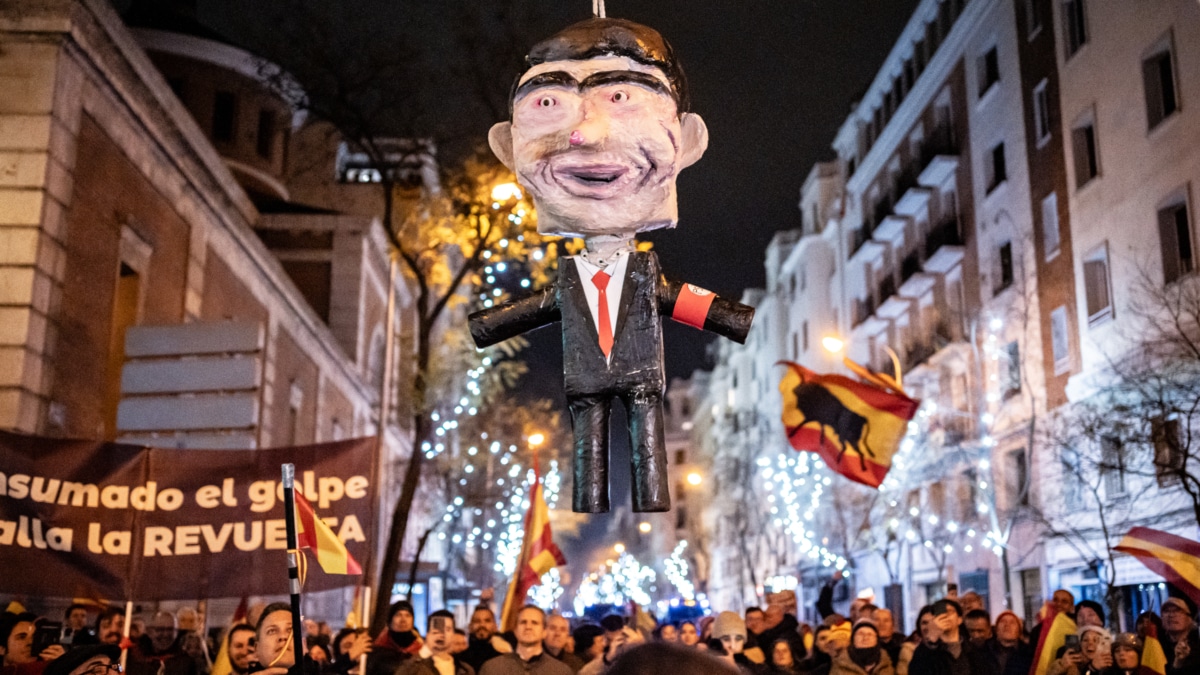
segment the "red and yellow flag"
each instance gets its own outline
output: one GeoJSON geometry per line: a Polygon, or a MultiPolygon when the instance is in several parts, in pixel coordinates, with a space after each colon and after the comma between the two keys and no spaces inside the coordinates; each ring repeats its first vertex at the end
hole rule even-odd
{"type": "Polygon", "coordinates": [[[1036,650],[1030,675],[1045,675],[1055,661],[1058,650],[1065,645],[1065,636],[1076,633],[1077,628],[1076,624],[1068,614],[1057,612],[1048,602],[1039,614],[1042,619],[1040,635],[1036,650]]]}
{"type": "Polygon", "coordinates": [[[517,616],[526,599],[529,589],[538,584],[542,576],[558,565],[566,565],[566,558],[552,540],[548,505],[545,500],[540,478],[536,468],[530,498],[530,506],[525,518],[525,527],[522,547],[517,566],[509,585],[501,615],[501,631],[515,630],[517,616]]]}
{"type": "Polygon", "coordinates": [[[363,573],[360,565],[350,554],[343,543],[328,525],[316,515],[311,505],[298,489],[294,492],[297,516],[297,536],[299,547],[314,550],[319,566],[328,574],[359,575],[363,573]]]}
{"type": "Polygon", "coordinates": [[[890,468],[892,459],[919,404],[897,387],[864,383],[839,375],[820,375],[793,362],[782,362],[789,369],[779,384],[783,400],[783,421],[790,443],[795,450],[816,452],[830,468],[855,481],[873,487],[879,487],[890,468]]]}
{"type": "Polygon", "coordinates": [[[1147,625],[1139,671],[1139,675],[1165,675],[1168,662],[1164,649],[1157,636],[1157,628],[1152,622],[1147,625]]]}
{"type": "Polygon", "coordinates": [[[1196,603],[1200,603],[1200,543],[1164,531],[1143,527],[1134,527],[1128,533],[1114,549],[1134,556],[1148,568],[1173,584],[1196,603]]]}

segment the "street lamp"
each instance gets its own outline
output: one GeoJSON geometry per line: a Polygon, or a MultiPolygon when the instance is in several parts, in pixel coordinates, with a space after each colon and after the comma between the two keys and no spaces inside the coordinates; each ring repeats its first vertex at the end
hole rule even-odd
{"type": "Polygon", "coordinates": [[[545,435],[539,432],[530,435],[527,440],[530,447],[535,449],[542,444],[545,440],[545,435]]]}
{"type": "Polygon", "coordinates": [[[510,182],[495,185],[491,192],[491,197],[494,202],[504,203],[510,200],[520,200],[523,196],[519,186],[516,183],[510,182]]]}
{"type": "Polygon", "coordinates": [[[640,523],[638,528],[641,533],[646,534],[650,533],[652,530],[652,524],[646,521],[640,523]]]}
{"type": "Polygon", "coordinates": [[[616,553],[620,554],[625,552],[626,548],[624,544],[619,542],[612,547],[616,553]]]}
{"type": "Polygon", "coordinates": [[[692,486],[698,486],[702,483],[703,479],[702,475],[698,472],[694,471],[687,474],[686,479],[687,483],[692,486]]]}
{"type": "MultiPolygon", "coordinates": [[[[902,388],[902,372],[900,360],[898,354],[890,347],[886,345],[881,345],[891,359],[894,371],[896,385],[902,388]]],[[[822,344],[827,351],[836,354],[842,352],[845,347],[845,342],[841,339],[835,336],[827,336],[822,339],[822,344]]]]}

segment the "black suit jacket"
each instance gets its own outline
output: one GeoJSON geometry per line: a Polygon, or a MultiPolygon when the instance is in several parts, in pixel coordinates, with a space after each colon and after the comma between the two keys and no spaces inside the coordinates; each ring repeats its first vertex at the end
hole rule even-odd
{"type": "MultiPolygon", "coordinates": [[[[648,391],[661,392],[665,384],[663,361],[661,315],[671,315],[683,284],[666,281],[661,274],[656,254],[652,252],[632,252],[627,264],[610,360],[606,360],[599,346],[597,330],[582,285],[583,281],[573,258],[561,259],[557,280],[553,285],[533,295],[474,313],[469,318],[470,329],[477,346],[485,347],[556,321],[562,322],[565,391],[568,397],[595,395],[612,395],[624,392],[648,391]]],[[[753,319],[754,308],[717,297],[710,308],[703,328],[743,343],[753,319]]]]}

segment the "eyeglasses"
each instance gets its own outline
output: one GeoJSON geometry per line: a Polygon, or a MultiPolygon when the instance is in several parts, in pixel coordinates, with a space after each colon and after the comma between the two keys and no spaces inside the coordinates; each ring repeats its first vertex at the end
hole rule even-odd
{"type": "Polygon", "coordinates": [[[118,662],[112,662],[107,664],[99,663],[95,664],[87,668],[83,673],[87,675],[109,675],[110,672],[119,674],[123,673],[123,666],[118,662]]]}

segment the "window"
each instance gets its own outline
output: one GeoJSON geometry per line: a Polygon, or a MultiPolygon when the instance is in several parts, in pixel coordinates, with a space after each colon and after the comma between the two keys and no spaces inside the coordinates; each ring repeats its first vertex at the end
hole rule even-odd
{"type": "Polygon", "coordinates": [[[1064,40],[1066,51],[1066,57],[1069,58],[1079,51],[1088,40],[1086,20],[1085,0],[1065,0],[1063,4],[1064,40]]]}
{"type": "Polygon", "coordinates": [[[275,134],[275,116],[271,111],[265,110],[261,110],[259,114],[256,144],[256,149],[259,156],[265,159],[271,158],[275,134]]]}
{"type": "Polygon", "coordinates": [[[797,334],[793,332],[791,335],[792,359],[796,361],[799,357],[798,337],[797,334]]]}
{"type": "Polygon", "coordinates": [[[1061,242],[1057,201],[1057,194],[1053,192],[1043,199],[1041,207],[1042,213],[1043,239],[1045,258],[1048,261],[1058,254],[1061,242]]]}
{"type": "Polygon", "coordinates": [[[1050,314],[1052,349],[1056,375],[1066,372],[1070,366],[1070,349],[1066,306],[1058,306],[1050,314]]]}
{"type": "Polygon", "coordinates": [[[1101,439],[1101,470],[1103,477],[1106,497],[1111,498],[1124,495],[1127,489],[1126,480],[1126,457],[1125,449],[1119,438],[1107,436],[1101,439]]]}
{"type": "Polygon", "coordinates": [[[807,321],[802,322],[802,346],[804,351],[807,352],[809,349],[809,325],[807,321]]]}
{"type": "Polygon", "coordinates": [[[1023,448],[1008,453],[1011,473],[1009,506],[1029,506],[1029,476],[1027,455],[1023,448]]]}
{"type": "Polygon", "coordinates": [[[1151,420],[1151,428],[1154,447],[1154,454],[1155,470],[1158,484],[1161,488],[1179,483],[1179,474],[1184,468],[1186,459],[1179,420],[1175,418],[1157,417],[1151,420]]]}
{"type": "Polygon", "coordinates": [[[1007,176],[1005,152],[1005,147],[1003,142],[996,145],[991,151],[990,156],[990,162],[987,168],[986,174],[988,182],[987,189],[989,193],[1006,180],[1007,176]]]}
{"type": "Polygon", "coordinates": [[[1194,271],[1195,266],[1189,216],[1186,201],[1182,201],[1158,210],[1158,222],[1163,263],[1164,282],[1169,284],[1194,271]]]}
{"type": "Polygon", "coordinates": [[[686,463],[686,450],[675,450],[675,464],[681,465],[686,463]]]}
{"type": "Polygon", "coordinates": [[[1033,94],[1035,130],[1039,147],[1049,140],[1051,133],[1051,128],[1047,88],[1048,82],[1044,78],[1034,89],[1033,94]]]}
{"type": "Polygon", "coordinates": [[[1072,142],[1076,183],[1076,187],[1081,187],[1099,175],[1099,171],[1097,141],[1094,123],[1090,119],[1072,129],[1072,142]]]}
{"type": "Polygon", "coordinates": [[[1020,577],[1022,589],[1022,597],[1025,617],[1035,617],[1043,604],[1043,597],[1040,572],[1038,568],[1020,570],[1020,577]]]}
{"type": "Polygon", "coordinates": [[[1003,350],[1006,358],[1006,363],[1000,363],[1001,372],[1000,376],[1003,386],[1003,398],[1008,399],[1021,391],[1021,368],[1019,344],[1017,341],[1012,341],[1005,346],[1003,350]]]}
{"type": "Polygon", "coordinates": [[[1012,286],[1014,280],[1013,257],[1013,248],[1011,242],[1005,242],[997,249],[996,268],[995,277],[993,287],[994,295],[998,294],[1003,291],[1012,286]]]}
{"type": "Polygon", "coordinates": [[[232,92],[224,91],[216,91],[214,99],[212,125],[214,140],[220,142],[233,142],[235,134],[236,108],[236,97],[232,92]]]}
{"type": "Polygon", "coordinates": [[[985,569],[980,569],[972,572],[964,572],[959,574],[959,593],[974,592],[980,596],[983,602],[983,607],[990,608],[989,579],[989,572],[985,569]]]}
{"type": "Polygon", "coordinates": [[[1167,42],[1142,62],[1145,101],[1147,110],[1148,128],[1153,129],[1178,109],[1178,104],[1173,63],[1173,55],[1170,41],[1167,42]]]}
{"type": "Polygon", "coordinates": [[[1060,479],[1065,509],[1069,511],[1077,509],[1082,505],[1083,499],[1082,486],[1084,479],[1078,453],[1072,449],[1064,449],[1060,456],[1062,475],[1060,479]]]}
{"type": "MultiPolygon", "coordinates": [[[[1025,10],[1027,21],[1027,37],[1032,38],[1041,31],[1043,24],[1043,14],[1044,0],[1024,0],[1025,10]]],[[[1028,614],[1025,616],[1032,616],[1028,614]]]]}
{"type": "Polygon", "coordinates": [[[1109,279],[1107,248],[1106,244],[1098,247],[1088,254],[1083,263],[1084,282],[1089,325],[1094,325],[1112,317],[1112,306],[1109,279]]]}
{"type": "Polygon", "coordinates": [[[979,83],[979,96],[981,97],[989,91],[995,84],[999,82],[1000,77],[997,48],[994,46],[984,54],[978,57],[977,64],[979,83]]]}

